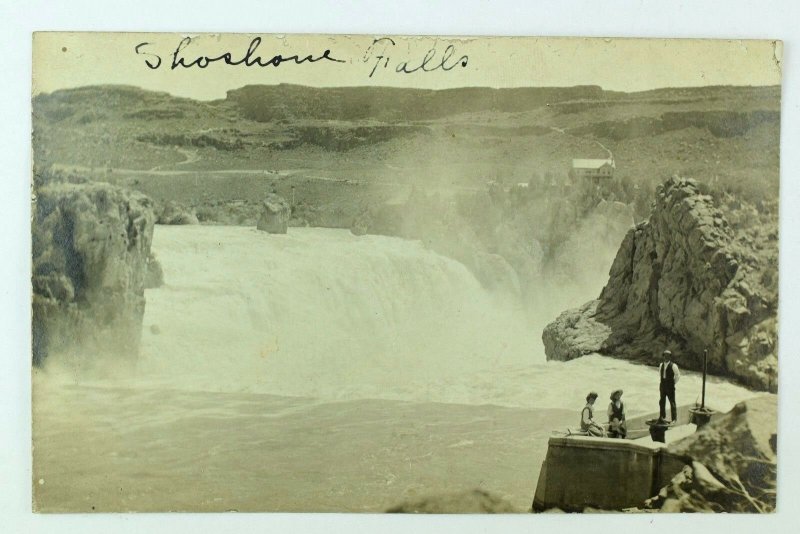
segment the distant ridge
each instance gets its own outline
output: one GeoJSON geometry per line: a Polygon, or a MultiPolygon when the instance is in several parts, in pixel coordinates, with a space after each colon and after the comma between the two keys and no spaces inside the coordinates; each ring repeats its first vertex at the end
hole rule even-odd
{"type": "Polygon", "coordinates": [[[261,122],[288,119],[411,121],[435,119],[462,113],[492,111],[509,113],[530,111],[545,106],[558,106],[565,111],[606,103],[610,105],[633,101],[660,99],[665,103],[698,100],[741,98],[751,100],[780,101],[780,86],[721,86],[666,88],[630,93],[605,90],[598,86],[500,88],[474,87],[435,90],[429,89],[359,86],[323,88],[288,84],[273,85],[248,85],[228,91],[224,100],[201,101],[127,85],[99,85],[60,90],[34,96],[34,107],[49,107],[54,104],[78,105],[94,108],[121,108],[127,106],[193,108],[215,108],[220,105],[233,104],[244,118],[261,122]]]}

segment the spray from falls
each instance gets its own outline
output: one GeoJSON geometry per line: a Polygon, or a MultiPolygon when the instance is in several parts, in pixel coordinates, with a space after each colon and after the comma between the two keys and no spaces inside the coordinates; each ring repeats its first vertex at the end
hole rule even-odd
{"type": "Polygon", "coordinates": [[[538,331],[526,327],[522,310],[508,299],[489,293],[462,264],[429,251],[418,242],[378,236],[353,236],[341,230],[294,229],[286,236],[267,235],[246,227],[157,227],[154,245],[165,272],[166,286],[148,291],[140,362],[136,371],[139,379],[181,388],[323,396],[367,395],[398,383],[421,385],[469,374],[498,365],[529,364],[543,360],[538,331]]]}
{"type": "MultiPolygon", "coordinates": [[[[140,356],[135,368],[119,366],[116,356],[92,352],[83,355],[105,372],[93,373],[54,356],[35,375],[39,406],[59,410],[63,393],[44,386],[63,384],[103,388],[97,391],[159,390],[311,396],[326,401],[371,398],[547,408],[563,408],[581,400],[588,389],[610,389],[624,386],[632,413],[643,411],[651,400],[654,380],[650,368],[597,356],[566,362],[545,362],[540,337],[541,329],[531,325],[518,301],[485,289],[463,264],[426,249],[420,242],[380,236],[354,236],[343,230],[293,229],[286,235],[276,236],[241,227],[157,226],[153,245],[164,270],[166,284],[148,291],[140,356]]],[[[746,390],[729,384],[714,384],[714,403],[721,408],[744,397],[746,390]]],[[[700,379],[686,374],[686,391],[700,390],[690,384],[700,379]]]]}

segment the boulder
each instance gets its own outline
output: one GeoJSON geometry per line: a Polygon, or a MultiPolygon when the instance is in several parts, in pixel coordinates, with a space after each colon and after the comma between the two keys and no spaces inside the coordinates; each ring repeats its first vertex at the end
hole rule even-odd
{"type": "Polygon", "coordinates": [[[418,500],[403,503],[387,510],[388,513],[416,513],[439,514],[466,513],[510,513],[519,512],[508,501],[482,490],[477,489],[456,493],[424,497],[418,500]]]}
{"type": "Polygon", "coordinates": [[[163,207],[160,212],[157,219],[157,224],[170,225],[194,225],[199,224],[198,218],[193,209],[172,201],[168,201],[163,207]]]}
{"type": "Polygon", "coordinates": [[[273,234],[283,234],[287,233],[289,220],[291,213],[290,207],[286,200],[276,194],[270,193],[262,205],[262,211],[257,223],[257,229],[263,231],[273,234]]]}
{"type": "Polygon", "coordinates": [[[155,218],[152,203],[146,196],[103,183],[53,183],[38,189],[32,220],[33,362],[40,365],[52,353],[98,350],[111,354],[119,354],[131,359],[137,356],[145,303],[144,289],[155,218]]]}
{"type": "Polygon", "coordinates": [[[545,346],[548,360],[568,361],[585,355],[602,351],[605,341],[610,335],[611,331],[610,327],[596,320],[597,307],[600,302],[596,300],[589,302],[577,309],[565,311],[552,323],[545,328],[542,338],[545,346]]]}
{"type": "Polygon", "coordinates": [[[147,270],[145,280],[145,289],[157,288],[162,286],[164,283],[164,276],[162,267],[153,253],[149,254],[147,264],[147,270]]]}
{"type": "Polygon", "coordinates": [[[645,503],[646,509],[657,509],[663,512],[767,512],[775,510],[776,502],[777,458],[777,400],[775,396],[767,395],[737,404],[731,411],[710,423],[694,434],[669,446],[667,450],[669,454],[682,458],[688,465],[677,475],[654,497],[645,503]]]}
{"type": "Polygon", "coordinates": [[[777,359],[776,332],[777,296],[763,288],[758,280],[764,277],[752,267],[755,263],[748,250],[738,243],[729,225],[710,197],[701,193],[697,183],[692,180],[673,177],[658,188],[654,207],[648,220],[629,230],[620,246],[610,271],[608,280],[598,300],[579,309],[565,312],[545,328],[543,338],[547,359],[566,360],[593,352],[655,364],[662,350],[670,347],[677,363],[685,368],[701,370],[703,350],[708,350],[710,372],[730,377],[752,387],[772,391],[776,390],[777,359]]]}

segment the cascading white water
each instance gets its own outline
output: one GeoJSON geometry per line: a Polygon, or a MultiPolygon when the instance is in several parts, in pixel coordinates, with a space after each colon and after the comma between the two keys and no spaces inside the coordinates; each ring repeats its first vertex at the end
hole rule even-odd
{"type": "MultiPolygon", "coordinates": [[[[245,227],[156,227],[154,249],[164,269],[166,285],[147,291],[141,354],[135,369],[115,367],[119,359],[100,353],[81,353],[82,359],[98,363],[104,374],[93,373],[53,356],[33,374],[34,500],[45,511],[380,511],[410,498],[479,487],[505,498],[521,511],[527,509],[551,431],[575,424],[587,390],[606,393],[623,386],[630,416],[657,409],[658,377],[652,368],[594,355],[567,362],[544,362],[538,329],[524,324],[522,310],[485,290],[462,264],[430,252],[417,242],[374,236],[355,237],[342,230],[291,229],[288,235],[268,235],[245,227]]],[[[753,393],[715,378],[709,385],[709,403],[722,411],[753,393]]],[[[678,387],[679,403],[691,402],[701,389],[698,373],[685,372],[678,387]]]]}
{"type": "MultiPolygon", "coordinates": [[[[135,369],[108,374],[117,360],[104,354],[84,354],[103,371],[99,374],[73,370],[69,363],[50,358],[41,380],[106,387],[254,393],[314,397],[321,400],[378,399],[545,408],[580,407],[587,390],[609,391],[624,386],[632,413],[653,410],[657,378],[650,368],[594,355],[567,362],[545,362],[540,337],[541,325],[526,324],[525,312],[507,296],[489,293],[461,263],[429,251],[420,242],[381,236],[355,236],[344,230],[293,227],[287,235],[270,235],[251,228],[210,226],[157,226],[153,248],[164,269],[165,286],[148,290],[140,356],[135,369]]],[[[743,388],[714,379],[714,405],[723,409],[749,395],[743,388]]],[[[692,401],[700,390],[699,375],[686,372],[682,383],[683,401],[692,401]]],[[[574,288],[550,285],[543,279],[540,293],[574,292],[574,288]]],[[[546,297],[538,314],[545,315],[552,304],[546,297]]]]}
{"type": "Polygon", "coordinates": [[[521,309],[487,292],[462,264],[425,249],[419,242],[379,236],[354,236],[343,230],[293,229],[286,235],[270,235],[246,227],[157,227],[153,247],[165,273],[165,286],[148,291],[141,357],[137,372],[139,380],[145,378],[182,388],[338,397],[371,396],[398,385],[424,387],[502,365],[520,365],[543,362],[538,332],[525,326],[521,309]]]}

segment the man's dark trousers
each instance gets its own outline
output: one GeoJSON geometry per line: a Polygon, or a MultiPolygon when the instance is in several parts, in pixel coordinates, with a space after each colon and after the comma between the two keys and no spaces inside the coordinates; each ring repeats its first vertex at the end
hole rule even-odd
{"type": "Polygon", "coordinates": [[[677,420],[677,409],[675,397],[675,388],[674,384],[671,385],[662,383],[660,386],[659,414],[662,419],[664,419],[666,415],[665,406],[667,398],[668,400],[669,398],[672,421],[677,420]]]}

